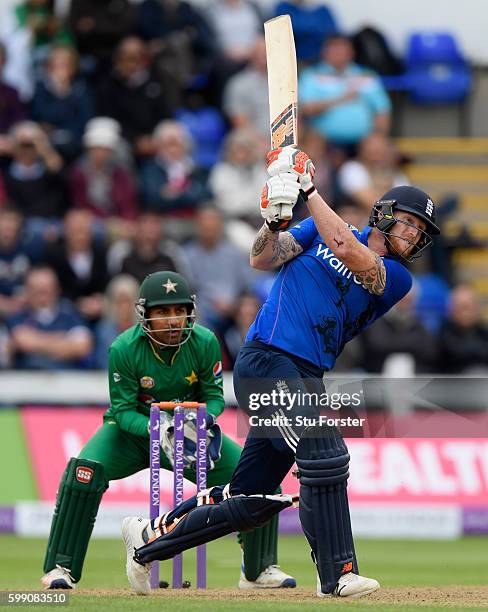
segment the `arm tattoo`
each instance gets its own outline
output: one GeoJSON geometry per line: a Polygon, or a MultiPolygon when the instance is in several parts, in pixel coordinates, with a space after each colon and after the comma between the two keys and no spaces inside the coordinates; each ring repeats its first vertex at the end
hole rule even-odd
{"type": "Polygon", "coordinates": [[[281,265],[301,253],[303,249],[295,239],[291,233],[287,232],[278,233],[272,232],[264,225],[259,231],[255,239],[251,249],[251,257],[259,257],[265,250],[271,244],[271,253],[269,258],[266,262],[269,266],[277,267],[281,265]]]}
{"type": "Polygon", "coordinates": [[[301,253],[303,249],[290,232],[282,232],[273,244],[273,253],[269,263],[274,266],[278,266],[292,259],[301,253]]]}
{"type": "Polygon", "coordinates": [[[253,257],[259,255],[263,252],[267,245],[272,235],[272,234],[264,224],[259,231],[253,243],[251,250],[251,254],[253,257]]]}
{"type": "Polygon", "coordinates": [[[383,262],[381,258],[378,254],[375,254],[375,264],[370,268],[364,271],[354,273],[356,278],[360,281],[363,287],[369,292],[374,295],[380,296],[384,294],[386,283],[386,270],[383,262]]]}

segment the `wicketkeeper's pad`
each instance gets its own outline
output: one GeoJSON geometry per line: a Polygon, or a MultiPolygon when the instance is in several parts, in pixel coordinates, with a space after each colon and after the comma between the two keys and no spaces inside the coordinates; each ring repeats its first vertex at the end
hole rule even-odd
{"type": "Polygon", "coordinates": [[[55,508],[44,564],[44,571],[48,572],[59,565],[69,570],[75,582],[80,579],[84,560],[100,502],[105,491],[108,487],[108,483],[105,478],[103,465],[99,462],[86,459],[71,458],[62,476],[57,495],[55,508]]]}

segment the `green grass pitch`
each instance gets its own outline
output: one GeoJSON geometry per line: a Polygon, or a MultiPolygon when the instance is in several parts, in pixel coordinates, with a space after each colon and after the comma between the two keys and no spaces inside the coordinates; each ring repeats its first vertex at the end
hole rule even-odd
{"type": "MultiPolygon", "coordinates": [[[[252,612],[256,610],[316,610],[318,605],[336,609],[360,611],[373,609],[388,612],[421,610],[488,609],[488,591],[486,586],[488,577],[488,539],[474,537],[451,541],[429,541],[361,540],[356,543],[362,574],[378,579],[384,588],[379,593],[391,591],[396,594],[391,601],[370,597],[357,601],[319,600],[311,596],[315,587],[315,575],[305,538],[298,536],[280,537],[280,566],[297,578],[300,589],[269,593],[261,592],[243,599],[235,589],[239,574],[240,552],[234,538],[228,537],[208,545],[208,591],[201,595],[194,589],[176,593],[170,590],[162,590],[152,597],[136,597],[129,590],[125,575],[125,549],[121,540],[93,540],[89,547],[83,580],[78,591],[72,595],[69,607],[60,609],[81,610],[132,610],[197,611],[230,610],[252,612]],[[423,587],[422,595],[412,602],[409,589],[423,587]],[[429,599],[429,587],[436,588],[437,598],[429,599]],[[439,592],[447,594],[445,605],[439,601],[439,592]],[[457,590],[457,599],[451,600],[449,594],[457,590]],[[405,602],[401,601],[401,593],[405,593],[405,602]]],[[[0,536],[0,590],[38,590],[45,542],[38,539],[22,539],[11,536],[0,536]]],[[[195,582],[194,552],[185,553],[184,578],[195,582]]],[[[170,564],[166,562],[161,567],[161,577],[170,579],[170,564]]]]}

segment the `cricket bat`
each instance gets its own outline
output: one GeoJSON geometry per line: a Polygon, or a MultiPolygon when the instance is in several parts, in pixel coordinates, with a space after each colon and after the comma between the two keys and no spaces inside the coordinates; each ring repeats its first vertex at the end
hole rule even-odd
{"type": "MultiPolygon", "coordinates": [[[[267,61],[268,91],[270,114],[270,131],[272,148],[282,147],[297,144],[297,68],[295,46],[292,25],[289,15],[282,15],[264,22],[267,61]]],[[[292,206],[283,203],[281,213],[281,219],[292,219],[292,206]]]]}

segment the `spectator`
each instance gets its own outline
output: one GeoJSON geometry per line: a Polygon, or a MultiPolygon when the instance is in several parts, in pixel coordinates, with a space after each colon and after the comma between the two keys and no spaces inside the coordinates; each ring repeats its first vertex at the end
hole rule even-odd
{"type": "Polygon", "coordinates": [[[161,216],[155,212],[147,211],[138,216],[132,241],[119,241],[112,246],[109,253],[109,266],[112,274],[122,273],[131,275],[141,283],[148,274],[161,270],[170,270],[179,272],[189,279],[190,272],[189,265],[184,251],[175,243],[164,238],[163,223],[161,216]]]}
{"type": "Polygon", "coordinates": [[[415,374],[437,371],[439,353],[436,339],[422,324],[415,311],[415,302],[416,296],[415,289],[413,289],[387,313],[367,329],[358,340],[361,347],[361,366],[366,372],[381,373],[386,360],[391,355],[397,353],[407,353],[413,358],[415,365],[415,374]]]}
{"type": "Polygon", "coordinates": [[[335,212],[339,215],[344,222],[349,224],[356,228],[361,229],[365,226],[365,220],[364,213],[355,203],[342,199],[335,208],[335,212]]]}
{"type": "Polygon", "coordinates": [[[147,47],[142,40],[134,36],[130,36],[123,39],[116,48],[112,73],[101,84],[99,95],[99,113],[115,118],[121,125],[123,135],[131,145],[136,156],[145,156],[153,154],[153,150],[151,134],[158,122],[171,116],[171,109],[167,106],[166,95],[161,85],[151,72],[147,47]]]}
{"type": "Polygon", "coordinates": [[[196,208],[210,196],[205,179],[205,173],[196,166],[191,156],[192,143],[189,135],[183,126],[179,122],[169,120],[159,123],[154,132],[154,142],[155,154],[152,158],[145,161],[141,169],[141,183],[142,201],[146,208],[162,213],[171,213],[180,216],[190,216],[196,208]]]}
{"type": "Polygon", "coordinates": [[[109,69],[111,56],[114,48],[124,36],[130,35],[134,22],[134,11],[129,0],[71,0],[68,16],[68,24],[75,37],[76,45],[88,72],[93,72],[102,79],[109,69]]]}
{"type": "Polygon", "coordinates": [[[0,40],[6,51],[5,63],[2,78],[5,83],[13,87],[18,93],[23,103],[29,102],[33,94],[35,81],[31,51],[31,33],[26,24],[21,25],[17,15],[18,5],[12,4],[7,8],[3,8],[1,13],[0,26],[0,40]]]}
{"type": "Polygon", "coordinates": [[[93,131],[103,130],[104,132],[109,131],[117,136],[117,148],[114,153],[117,162],[126,167],[134,168],[134,158],[130,144],[125,140],[122,134],[122,128],[119,122],[111,117],[105,116],[96,116],[88,121],[85,128],[85,133],[93,131]]]}
{"type": "Polygon", "coordinates": [[[163,85],[169,108],[173,111],[182,104],[181,92],[189,86],[194,78],[207,73],[213,61],[215,50],[214,35],[205,18],[190,2],[178,0],[143,0],[138,8],[138,30],[143,40],[147,42],[154,61],[155,74],[163,85]]]}
{"type": "Polygon", "coordinates": [[[78,57],[76,52],[72,47],[64,46],[54,46],[50,51],[46,61],[44,78],[37,84],[34,94],[31,107],[31,117],[42,125],[49,136],[50,142],[67,161],[71,161],[81,152],[81,140],[86,123],[93,116],[95,108],[92,94],[84,80],[78,74],[78,57]]]}
{"type": "Polygon", "coordinates": [[[21,212],[26,219],[28,228],[37,234],[42,233],[51,221],[57,221],[68,207],[67,193],[64,179],[62,159],[50,145],[47,137],[38,124],[30,121],[24,121],[15,125],[10,134],[13,148],[11,161],[4,173],[5,188],[9,199],[21,212]]]}
{"type": "Polygon", "coordinates": [[[71,171],[69,183],[72,202],[77,207],[89,210],[99,219],[104,219],[110,236],[125,236],[129,233],[138,212],[138,206],[136,190],[136,180],[130,167],[122,165],[117,156],[121,144],[119,124],[112,119],[106,118],[98,118],[89,122],[83,138],[83,143],[85,147],[85,154],[74,166],[71,171]]]}
{"type": "Polygon", "coordinates": [[[292,23],[295,41],[297,58],[298,62],[305,62],[310,63],[318,61],[322,44],[329,36],[337,33],[338,29],[336,20],[330,8],[320,1],[311,3],[300,0],[289,0],[278,3],[274,11],[275,16],[286,14],[290,15],[292,23]]]}
{"type": "Polygon", "coordinates": [[[10,332],[10,351],[13,357],[13,366],[18,369],[42,369],[49,370],[82,368],[88,365],[93,343],[91,334],[74,308],[69,302],[59,300],[59,285],[54,271],[47,267],[34,268],[28,273],[26,281],[26,304],[24,309],[17,315],[7,321],[10,332]]]}
{"type": "Polygon", "coordinates": [[[210,327],[222,335],[230,325],[235,303],[239,295],[250,287],[252,282],[251,271],[243,254],[225,238],[222,214],[217,209],[204,208],[197,214],[197,238],[187,245],[186,250],[193,273],[194,281],[193,286],[198,297],[198,312],[203,325],[210,327]]]}
{"type": "Polygon", "coordinates": [[[51,44],[60,43],[68,44],[72,42],[70,34],[53,10],[54,1],[50,0],[26,0],[15,4],[3,12],[0,22],[0,38],[7,48],[7,63],[5,69],[5,77],[7,82],[18,90],[23,101],[29,101],[33,93],[35,78],[34,68],[42,64],[51,44]]]}
{"type": "Polygon", "coordinates": [[[223,108],[233,127],[251,127],[260,135],[265,143],[269,143],[269,108],[265,41],[263,36],[259,36],[256,40],[252,51],[249,64],[246,68],[229,79],[224,91],[223,108]]]}
{"type": "Polygon", "coordinates": [[[245,292],[240,295],[236,304],[231,326],[225,333],[224,338],[225,349],[230,360],[230,370],[233,367],[235,360],[250,327],[254,320],[261,305],[261,303],[255,295],[249,292],[245,292]]]}
{"type": "Polygon", "coordinates": [[[7,201],[7,196],[4,182],[4,178],[1,172],[0,173],[0,208],[6,205],[7,201]]]}
{"type": "Polygon", "coordinates": [[[55,13],[53,0],[26,0],[17,4],[15,8],[15,14],[18,20],[18,25],[27,27],[30,31],[32,35],[32,43],[35,49],[41,48],[46,49],[49,45],[57,43],[63,43],[67,44],[72,42],[71,35],[60,18],[55,13]]]}
{"type": "Polygon", "coordinates": [[[345,195],[360,208],[365,216],[369,214],[372,202],[376,202],[382,195],[392,188],[401,185],[409,185],[409,179],[398,169],[398,158],[392,142],[388,137],[380,133],[372,133],[360,142],[357,159],[349,160],[342,165],[338,173],[338,182],[341,193],[345,195]]]}
{"type": "Polygon", "coordinates": [[[11,367],[10,345],[7,327],[4,323],[0,323],[0,369],[4,369],[11,367]]]}
{"type": "Polygon", "coordinates": [[[23,219],[19,211],[9,205],[0,209],[0,317],[9,316],[19,311],[23,304],[23,297],[22,292],[26,276],[31,266],[39,262],[43,253],[38,241],[28,240],[23,231],[23,219]]]}
{"type": "Polygon", "coordinates": [[[488,367],[488,329],[484,323],[481,316],[479,300],[472,288],[467,285],[459,285],[452,290],[450,302],[450,310],[448,318],[442,326],[439,333],[441,364],[441,372],[457,374],[482,371],[486,374],[488,367]]]}
{"type": "Polygon", "coordinates": [[[130,275],[121,274],[113,278],[107,286],[104,303],[104,315],[97,325],[95,330],[96,342],[95,361],[94,366],[98,369],[107,369],[108,365],[108,351],[115,338],[121,333],[136,323],[136,319],[135,304],[138,297],[139,283],[130,275]]]}
{"type": "Polygon", "coordinates": [[[262,187],[267,179],[267,174],[262,160],[263,156],[256,146],[256,134],[249,128],[241,128],[235,130],[228,135],[225,145],[223,159],[213,167],[209,179],[209,186],[213,194],[216,207],[224,214],[226,221],[226,228],[229,238],[238,246],[248,252],[255,236],[255,230],[263,223],[257,204],[262,187]]]}
{"type": "Polygon", "coordinates": [[[0,43],[0,156],[10,151],[9,139],[5,136],[15,123],[19,122],[24,119],[25,113],[24,106],[20,100],[17,90],[6,83],[3,78],[5,64],[7,59],[5,46],[0,43]]]}
{"type": "Polygon", "coordinates": [[[250,128],[241,128],[230,132],[227,137],[222,160],[214,166],[209,179],[209,184],[217,207],[229,219],[237,218],[251,220],[260,227],[262,220],[257,205],[262,186],[266,181],[267,174],[264,168],[262,155],[263,151],[256,150],[256,134],[250,128]]]}
{"type": "Polygon", "coordinates": [[[327,139],[329,143],[344,149],[349,152],[359,141],[373,131],[387,133],[390,125],[390,101],[378,77],[371,71],[353,63],[353,47],[348,37],[335,35],[328,38],[322,48],[321,61],[303,71],[299,80],[300,104],[300,111],[311,127],[327,139]]]}
{"type": "MultiPolygon", "coordinates": [[[[335,184],[334,167],[332,159],[328,152],[326,139],[320,133],[310,130],[303,130],[300,134],[300,147],[309,154],[314,161],[316,172],[314,178],[314,183],[324,199],[334,207],[336,193],[335,184]]],[[[304,211],[306,216],[309,215],[308,211],[304,211]]]]}
{"type": "Polygon", "coordinates": [[[212,0],[207,9],[208,19],[214,30],[218,47],[221,54],[226,60],[242,67],[251,59],[256,39],[262,30],[263,17],[254,3],[247,0],[212,0]]]}
{"type": "Polygon", "coordinates": [[[78,310],[87,321],[91,323],[99,319],[102,313],[103,301],[103,296],[108,280],[106,248],[99,242],[95,240],[93,230],[93,217],[90,211],[78,209],[72,209],[66,214],[63,224],[63,237],[56,242],[48,246],[46,252],[46,260],[49,266],[56,272],[64,297],[74,302],[78,310]]]}

